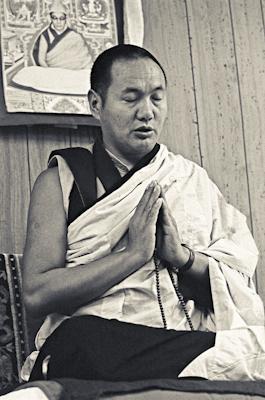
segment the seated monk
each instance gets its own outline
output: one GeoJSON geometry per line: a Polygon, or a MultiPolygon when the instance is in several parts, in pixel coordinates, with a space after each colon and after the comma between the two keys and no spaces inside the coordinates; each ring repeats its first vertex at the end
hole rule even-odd
{"type": "Polygon", "coordinates": [[[146,50],[137,46],[120,44],[101,53],[93,65],[91,76],[91,89],[88,95],[92,115],[101,123],[102,137],[95,141],[92,152],[83,148],[63,149],[53,152],[49,160],[49,168],[41,173],[34,186],[30,203],[27,236],[23,259],[23,283],[25,302],[28,312],[34,317],[46,317],[36,337],[37,351],[29,356],[23,368],[22,375],[25,380],[66,377],[94,380],[114,381],[190,377],[226,380],[265,379],[265,345],[263,304],[254,287],[252,280],[258,256],[258,252],[243,215],[226,201],[205,170],[195,163],[169,151],[166,146],[158,142],[167,113],[167,79],[163,68],[156,58],[146,50]]]}
{"type": "Polygon", "coordinates": [[[76,70],[87,69],[91,67],[92,59],[88,46],[82,35],[71,28],[67,25],[67,15],[68,11],[65,5],[59,0],[55,0],[50,7],[50,16],[51,22],[48,28],[43,31],[38,37],[34,45],[33,52],[33,57],[36,64],[42,67],[62,68],[76,70]]]}

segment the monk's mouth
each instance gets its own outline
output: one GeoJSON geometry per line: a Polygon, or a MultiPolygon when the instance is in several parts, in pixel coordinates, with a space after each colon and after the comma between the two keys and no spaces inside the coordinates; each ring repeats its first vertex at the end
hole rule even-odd
{"type": "Polygon", "coordinates": [[[150,137],[154,134],[154,130],[151,128],[137,128],[139,129],[135,129],[134,132],[137,136],[138,137],[142,138],[146,138],[150,137]]]}

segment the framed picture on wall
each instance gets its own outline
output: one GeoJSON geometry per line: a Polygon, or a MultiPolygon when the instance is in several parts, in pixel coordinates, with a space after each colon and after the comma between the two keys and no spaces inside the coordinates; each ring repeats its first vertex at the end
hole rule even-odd
{"type": "Polygon", "coordinates": [[[122,0],[1,0],[0,4],[1,22],[1,66],[0,119],[0,125],[35,124],[43,123],[84,124],[97,124],[91,117],[87,97],[89,86],[91,67],[96,57],[105,49],[124,41],[124,13],[122,0]]]}

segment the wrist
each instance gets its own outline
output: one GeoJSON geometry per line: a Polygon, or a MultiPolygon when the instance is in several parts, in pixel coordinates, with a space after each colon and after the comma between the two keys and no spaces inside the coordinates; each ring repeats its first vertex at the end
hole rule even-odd
{"type": "Polygon", "coordinates": [[[195,260],[195,252],[190,248],[187,245],[183,244],[182,243],[182,247],[186,249],[189,253],[188,259],[185,264],[178,268],[178,272],[181,276],[182,275],[192,268],[193,265],[195,260]]]}
{"type": "Polygon", "coordinates": [[[176,263],[173,265],[179,270],[186,265],[189,260],[190,256],[190,249],[184,245],[182,244],[181,243],[180,247],[178,259],[176,263]]]}
{"type": "Polygon", "coordinates": [[[152,256],[149,256],[142,251],[140,251],[130,246],[128,246],[124,251],[125,256],[128,262],[129,259],[130,261],[130,263],[133,269],[137,269],[139,268],[148,262],[151,257],[152,256]]]}
{"type": "Polygon", "coordinates": [[[179,270],[180,269],[187,263],[190,257],[190,252],[189,248],[179,243],[174,250],[174,257],[170,257],[172,258],[166,260],[170,267],[173,269],[179,270]]]}

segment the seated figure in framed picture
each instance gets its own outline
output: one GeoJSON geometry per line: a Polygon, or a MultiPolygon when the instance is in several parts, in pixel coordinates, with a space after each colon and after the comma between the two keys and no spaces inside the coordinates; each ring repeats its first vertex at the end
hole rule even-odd
{"type": "Polygon", "coordinates": [[[50,17],[50,24],[37,38],[34,44],[33,51],[33,58],[36,64],[42,67],[61,68],[77,70],[87,69],[91,67],[92,59],[88,45],[82,35],[69,26],[68,21],[68,17],[69,11],[62,1],[63,0],[54,0],[50,8],[49,19],[50,17]]]}

